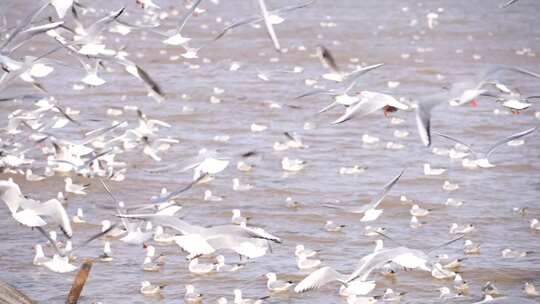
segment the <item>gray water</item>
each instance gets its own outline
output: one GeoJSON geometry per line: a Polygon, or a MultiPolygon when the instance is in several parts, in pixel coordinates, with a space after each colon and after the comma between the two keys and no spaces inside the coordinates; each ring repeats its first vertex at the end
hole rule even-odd
{"type": "MultiPolygon", "coordinates": [[[[282,238],[284,244],[272,246],[273,252],[252,261],[237,273],[189,274],[185,257],[176,246],[155,246],[168,257],[161,273],[144,273],[140,267],[146,252],[139,246],[130,246],[115,240],[112,244],[114,259],[111,263],[95,262],[80,303],[177,303],[183,301],[184,285],[193,283],[209,304],[222,295],[231,298],[233,289],[241,288],[247,298],[267,296],[265,272],[277,272],[279,278],[298,282],[310,272],[298,271],[293,253],[296,244],[319,250],[322,263],[347,273],[353,272],[360,258],[373,250],[373,237],[364,236],[360,216],[322,207],[325,202],[338,200],[347,205],[363,204],[403,168],[406,173],[381,205],[385,212],[372,226],[386,227],[388,236],[412,248],[427,249],[451,239],[450,223],[473,224],[478,228],[465,238],[481,243],[481,255],[469,256],[459,271],[471,285],[467,303],[481,298],[481,285],[491,280],[504,295],[522,297],[521,289],[525,280],[540,285],[539,235],[528,228],[530,219],[540,217],[538,206],[540,190],[540,141],[537,133],[525,138],[524,146],[500,148],[491,159],[496,168],[471,170],[420,145],[413,112],[395,112],[390,116],[406,119],[404,124],[395,126],[379,112],[335,126],[328,124],[340,115],[338,110],[316,115],[331,100],[323,95],[294,101],[293,97],[311,89],[303,83],[306,78],[315,79],[326,72],[314,55],[317,43],[329,47],[342,69],[352,69],[351,57],[365,64],[386,63],[384,67],[365,75],[356,90],[371,90],[420,101],[452,81],[473,76],[493,64],[514,65],[540,71],[539,57],[515,53],[526,48],[540,52],[539,1],[523,0],[506,9],[499,9],[501,1],[317,1],[313,6],[287,14],[285,23],[276,26],[277,35],[288,53],[276,54],[263,28],[241,27],[199,51],[202,59],[170,61],[170,56],[179,55],[183,49],[162,45],[159,37],[148,31],[135,31],[124,37],[107,32],[108,48],[125,47],[131,59],[147,70],[168,95],[162,104],[147,97],[143,85],[117,67],[110,73],[100,73],[109,83],[97,88],[74,91],[71,87],[84,76],[83,70],[60,66],[41,83],[64,105],[80,111],[81,126],[71,124],[57,132],[67,139],[80,139],[83,133],[121,119],[136,125],[136,113],[128,112],[118,118],[106,116],[106,108],[136,105],[149,117],[169,122],[173,128],[161,130],[159,134],[179,139],[158,164],[135,150],[117,156],[117,160],[129,163],[127,177],[124,182],[110,182],[113,193],[127,204],[145,203],[163,187],[174,189],[191,181],[191,173],[174,170],[151,174],[150,170],[192,158],[200,148],[219,149],[220,153],[231,158],[231,165],[212,182],[194,187],[179,198],[189,222],[206,226],[229,223],[232,209],[237,208],[252,218],[250,223],[282,238]],[[415,200],[421,207],[433,209],[420,229],[409,229],[409,204],[400,203],[400,194],[415,200]],[[277,152],[272,149],[274,141],[284,141],[283,131],[296,131],[310,148],[277,152]],[[145,297],[138,292],[142,280],[167,283],[161,298],[145,297]],[[306,169],[294,174],[284,174],[280,162],[284,156],[306,160],[306,169]],[[241,153],[257,150],[259,157],[247,160],[256,166],[250,173],[239,172],[235,167],[241,153]],[[273,75],[268,83],[256,78],[258,71],[294,69],[294,65],[304,68],[303,74],[284,73],[273,75]],[[500,252],[505,248],[537,252],[521,259],[503,259],[500,252]],[[423,162],[449,169],[443,176],[423,176],[423,162]],[[236,177],[255,186],[248,192],[233,192],[231,179],[236,177]],[[339,167],[357,165],[369,167],[359,175],[339,175],[339,167]],[[348,226],[340,233],[327,233],[322,226],[329,219],[348,226]],[[436,28],[428,29],[426,15],[442,7],[436,28]],[[206,189],[226,198],[220,203],[205,202],[202,198],[206,189]],[[380,144],[366,148],[361,139],[363,134],[380,137],[380,144]],[[214,87],[225,89],[219,104],[209,103],[214,87]],[[445,179],[459,184],[460,188],[450,194],[441,188],[445,179]],[[466,201],[462,207],[447,207],[442,204],[450,197],[466,201]],[[388,140],[406,145],[403,150],[394,151],[383,148],[388,140]],[[298,210],[286,208],[285,198],[290,196],[302,204],[298,210]],[[250,131],[251,123],[268,125],[268,130],[258,134],[250,131]],[[400,140],[392,135],[396,129],[410,131],[409,136],[400,140]],[[512,214],[512,207],[528,207],[526,216],[512,214]],[[214,142],[214,135],[231,135],[229,143],[214,142]],[[270,109],[265,101],[281,103],[282,109],[270,109]],[[237,72],[228,71],[233,60],[242,66],[237,72]],[[388,89],[387,81],[400,81],[398,88],[388,89]],[[317,125],[312,131],[302,129],[307,121],[317,125]],[[194,107],[194,113],[183,113],[183,106],[194,107]],[[336,27],[321,27],[323,22],[334,22],[336,27]],[[189,64],[201,65],[198,69],[190,69],[189,64]]],[[[75,274],[57,274],[33,265],[33,245],[44,241],[39,233],[17,225],[5,208],[0,217],[3,232],[0,250],[0,277],[42,303],[63,303],[75,274]]],[[[503,109],[491,100],[481,98],[477,108],[442,105],[433,112],[432,129],[451,134],[482,149],[504,137],[537,125],[537,103],[519,115],[493,115],[494,108],[503,109]]],[[[193,46],[203,45],[225,24],[216,22],[217,16],[229,21],[253,14],[258,7],[250,1],[223,1],[217,6],[206,0],[202,5],[208,11],[188,22],[184,33],[193,39],[193,46]]],[[[113,210],[101,207],[114,205],[97,181],[74,177],[77,183],[91,183],[87,196],[68,195],[68,213],[73,214],[82,206],[89,224],[74,225],[74,244],[98,230],[101,219],[115,219],[113,210]]],[[[453,285],[451,280],[436,280],[423,271],[399,272],[394,282],[374,274],[377,285],[374,295],[383,293],[386,288],[408,292],[402,302],[418,303],[439,302],[437,287],[453,285]]],[[[268,303],[342,303],[335,283],[305,294],[287,293],[270,297],[268,303]]],[[[39,182],[27,182],[22,175],[0,174],[0,179],[14,178],[25,194],[46,201],[65,187],[62,175],[39,182]]],[[[99,11],[84,17],[94,21],[106,11],[127,5],[126,21],[136,22],[144,14],[132,1],[81,1],[99,11]]],[[[34,1],[7,1],[1,4],[10,25],[34,8],[34,1]]],[[[502,79],[525,94],[538,92],[540,81],[510,74],[502,79]]],[[[16,55],[40,54],[57,45],[41,36],[16,55]]],[[[0,104],[1,127],[7,124],[7,115],[18,108],[32,109],[32,103],[6,102],[0,104]]],[[[1,94],[9,95],[35,92],[28,84],[18,80],[1,94]]],[[[79,259],[100,255],[103,243],[100,239],[78,253],[79,259]]],[[[462,240],[435,252],[463,257],[462,240]]],[[[452,144],[435,137],[432,146],[450,148],[452,144]]],[[[162,28],[173,28],[178,17],[162,20],[162,28]]],[[[183,12],[176,1],[155,1],[166,9],[173,4],[183,12]]],[[[278,7],[290,1],[268,1],[267,6],[278,7]]],[[[76,66],[75,60],[57,55],[52,56],[76,66]]],[[[236,261],[238,257],[225,251],[227,262],[236,261]]],[[[34,171],[42,172],[42,162],[35,162],[34,171]]],[[[332,83],[320,79],[319,84],[331,87],[332,83]]]]}

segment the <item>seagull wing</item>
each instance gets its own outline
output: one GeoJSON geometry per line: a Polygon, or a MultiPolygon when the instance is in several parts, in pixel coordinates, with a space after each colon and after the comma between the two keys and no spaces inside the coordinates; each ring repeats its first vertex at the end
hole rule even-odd
{"type": "Polygon", "coordinates": [[[172,228],[184,234],[200,234],[208,229],[198,226],[192,225],[174,216],[167,215],[147,214],[118,214],[115,216],[122,218],[130,218],[143,220],[150,221],[154,224],[172,228]]]}
{"type": "MultiPolygon", "coordinates": [[[[350,275],[346,282],[350,282],[358,279],[361,281],[365,281],[373,270],[382,266],[389,261],[392,261],[401,265],[408,261],[409,262],[407,258],[411,257],[415,257],[419,260],[427,260],[427,256],[423,252],[405,247],[398,247],[394,248],[383,249],[369,254],[363,257],[360,261],[360,266],[354,273],[350,275]]],[[[408,263],[405,265],[410,266],[410,264],[408,263]]]]}
{"type": "Polygon", "coordinates": [[[378,206],[387,195],[393,187],[398,181],[401,177],[404,172],[404,170],[403,170],[383,187],[382,191],[380,192],[372,198],[371,202],[368,204],[369,208],[367,209],[374,209],[378,207],[378,206]]]}
{"type": "Polygon", "coordinates": [[[474,151],[471,146],[467,144],[462,141],[448,135],[443,134],[438,132],[434,132],[434,134],[435,134],[451,141],[453,141],[460,144],[465,146],[471,151],[474,153],[474,151]]]}
{"type": "Polygon", "coordinates": [[[61,203],[56,199],[52,199],[47,201],[32,208],[36,213],[36,214],[46,216],[52,218],[54,222],[59,224],[64,234],[69,238],[72,238],[73,232],[71,225],[70,219],[65,209],[61,203]]]}
{"type": "Polygon", "coordinates": [[[190,235],[175,236],[174,239],[175,243],[179,246],[184,250],[190,253],[190,255],[195,256],[203,255],[207,254],[211,254],[215,252],[215,248],[208,243],[205,238],[198,234],[188,234],[190,235]]]}
{"type": "Polygon", "coordinates": [[[295,286],[294,290],[296,293],[300,293],[312,290],[317,289],[331,282],[335,281],[344,282],[348,277],[344,275],[335,270],[330,267],[323,267],[317,270],[316,270],[310,274],[299,283],[295,286]]]}
{"type": "Polygon", "coordinates": [[[339,94],[334,91],[335,90],[321,89],[315,89],[302,94],[298,96],[294,97],[294,99],[298,99],[310,96],[323,94],[324,95],[329,95],[334,96],[339,94]]]}
{"type": "Polygon", "coordinates": [[[380,67],[384,65],[384,63],[381,63],[369,66],[358,69],[346,75],[345,79],[351,79],[347,81],[349,82],[349,83],[345,89],[344,94],[348,93],[358,82],[361,76],[372,70],[380,67]]]}
{"type": "Polygon", "coordinates": [[[309,1],[299,4],[287,6],[271,11],[270,13],[273,14],[283,13],[295,10],[309,6],[315,2],[315,0],[310,0],[312,1],[309,1]]]}
{"type": "Polygon", "coordinates": [[[244,227],[236,225],[220,225],[218,226],[214,226],[206,229],[204,235],[209,237],[216,235],[228,235],[237,237],[252,238],[262,239],[270,241],[277,243],[281,243],[280,238],[272,235],[261,228],[255,227],[244,227]]]}
{"type": "Polygon", "coordinates": [[[213,38],[213,42],[221,38],[230,31],[235,28],[243,25],[261,21],[261,20],[265,19],[259,15],[255,15],[239,21],[232,24],[224,28],[217,36],[213,38]]]}
{"type": "Polygon", "coordinates": [[[164,197],[160,197],[152,201],[152,203],[156,204],[163,203],[176,198],[182,193],[189,190],[199,182],[205,178],[209,175],[205,173],[200,175],[197,179],[191,182],[185,186],[177,190],[170,193],[166,196],[164,197]]]}
{"type": "MultiPolygon", "coordinates": [[[[259,15],[254,15],[242,20],[236,22],[224,28],[212,41],[215,41],[221,38],[231,30],[235,28],[243,25],[261,21],[265,18],[259,15]]],[[[277,9],[269,12],[269,14],[277,14],[287,12],[306,7],[310,5],[316,1],[312,0],[301,4],[288,6],[277,9]]]]}
{"type": "Polygon", "coordinates": [[[496,148],[508,142],[528,135],[534,132],[538,127],[535,127],[509,136],[499,141],[490,147],[486,154],[486,158],[490,158],[488,157],[493,153],[496,148]]]}
{"type": "Polygon", "coordinates": [[[267,31],[267,33],[272,41],[274,46],[275,50],[279,52],[281,48],[276,34],[274,30],[273,25],[270,20],[269,17],[269,13],[266,7],[265,1],[263,0],[258,0],[262,13],[267,31]]]}
{"type": "Polygon", "coordinates": [[[333,72],[339,74],[340,70],[336,63],[336,62],[330,51],[325,47],[323,45],[319,45],[316,49],[317,51],[317,55],[323,66],[329,69],[333,72]]]}
{"type": "Polygon", "coordinates": [[[500,5],[500,8],[505,8],[513,4],[519,0],[510,0],[508,1],[504,4],[500,5]]]}
{"type": "Polygon", "coordinates": [[[355,116],[364,116],[374,112],[381,109],[386,105],[386,101],[381,98],[373,98],[369,99],[364,99],[352,106],[346,108],[346,110],[344,114],[330,124],[337,124],[342,123],[349,120],[355,116]]]}
{"type": "Polygon", "coordinates": [[[536,78],[540,78],[540,74],[526,69],[512,66],[495,66],[485,71],[481,80],[485,83],[490,77],[495,76],[499,73],[503,71],[509,71],[513,72],[518,73],[536,78]]]}
{"type": "Polygon", "coordinates": [[[59,22],[54,22],[29,28],[21,32],[18,41],[20,41],[16,45],[11,47],[7,53],[11,53],[23,45],[27,42],[32,38],[37,35],[59,27],[63,25],[63,21],[59,22]]]}
{"type": "Polygon", "coordinates": [[[124,11],[125,9],[124,7],[116,11],[115,11],[104,17],[95,22],[86,29],[86,37],[94,38],[100,35],[110,23],[117,19],[124,11]]]}
{"type": "Polygon", "coordinates": [[[21,202],[24,198],[20,190],[19,186],[11,180],[4,180],[0,181],[0,199],[4,201],[12,213],[16,212],[20,206],[21,202]]]}
{"type": "Polygon", "coordinates": [[[197,0],[180,20],[179,24],[177,28],[177,33],[180,33],[190,17],[191,17],[196,8],[197,8],[202,1],[203,0],[197,0]]]}
{"type": "Polygon", "coordinates": [[[215,250],[222,249],[227,249],[232,250],[238,254],[250,258],[256,258],[265,255],[269,247],[267,240],[248,238],[221,234],[206,238],[206,240],[215,250]]]}
{"type": "Polygon", "coordinates": [[[0,46],[0,50],[3,50],[16,36],[34,20],[36,16],[40,14],[49,4],[49,1],[41,1],[41,3],[39,7],[35,9],[32,13],[25,17],[15,29],[9,36],[9,38],[0,46]]]}

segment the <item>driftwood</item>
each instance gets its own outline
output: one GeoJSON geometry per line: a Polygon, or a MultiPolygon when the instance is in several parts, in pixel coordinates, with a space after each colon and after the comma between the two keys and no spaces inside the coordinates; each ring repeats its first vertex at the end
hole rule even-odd
{"type": "Polygon", "coordinates": [[[4,281],[0,280],[0,303],[11,304],[32,304],[37,303],[32,300],[27,296],[14,287],[4,281]]]}
{"type": "Polygon", "coordinates": [[[75,278],[68,296],[66,303],[71,304],[76,304],[80,296],[89,274],[94,260],[89,259],[85,259],[82,264],[80,269],[75,278]]]}

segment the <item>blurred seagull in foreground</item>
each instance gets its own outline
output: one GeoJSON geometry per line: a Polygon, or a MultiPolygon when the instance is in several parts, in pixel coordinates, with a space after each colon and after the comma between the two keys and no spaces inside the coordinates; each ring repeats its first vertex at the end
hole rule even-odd
{"type": "Polygon", "coordinates": [[[61,203],[56,199],[49,200],[43,203],[23,196],[19,187],[12,179],[0,181],[0,199],[4,201],[8,207],[14,219],[21,224],[28,227],[36,228],[47,237],[47,235],[43,229],[43,226],[47,225],[47,224],[42,217],[49,217],[52,223],[58,224],[65,235],[70,238],[73,233],[69,216],[61,203]]]}
{"type": "Polygon", "coordinates": [[[479,167],[486,168],[490,168],[495,166],[489,162],[489,158],[495,149],[509,142],[523,137],[535,132],[538,127],[534,127],[521,132],[516,133],[509,136],[497,142],[490,147],[489,148],[486,153],[475,152],[472,148],[472,146],[465,143],[457,139],[445,134],[437,133],[436,134],[442,137],[460,144],[465,146],[475,155],[476,159],[476,163],[479,167]]]}
{"type": "Polygon", "coordinates": [[[425,253],[419,250],[401,247],[396,248],[382,249],[365,256],[360,261],[358,269],[350,275],[345,275],[329,267],[323,267],[313,272],[296,285],[295,292],[300,293],[319,288],[336,280],[350,289],[349,285],[358,280],[361,287],[354,290],[349,291],[350,294],[364,295],[370,292],[376,285],[366,281],[373,270],[381,267],[389,261],[391,261],[403,267],[414,269],[419,268],[426,271],[431,271],[427,264],[429,259],[425,253]]]}
{"type": "Polygon", "coordinates": [[[264,22],[268,34],[272,41],[274,47],[278,52],[282,50],[278,40],[272,25],[280,24],[285,20],[277,14],[288,12],[295,10],[306,7],[314,3],[316,1],[312,0],[304,3],[284,7],[270,11],[267,10],[264,0],[258,0],[259,6],[261,10],[261,15],[255,15],[234,23],[228,26],[221,31],[213,40],[217,40],[224,36],[228,32],[237,27],[248,24],[256,23],[262,21],[264,22]]]}

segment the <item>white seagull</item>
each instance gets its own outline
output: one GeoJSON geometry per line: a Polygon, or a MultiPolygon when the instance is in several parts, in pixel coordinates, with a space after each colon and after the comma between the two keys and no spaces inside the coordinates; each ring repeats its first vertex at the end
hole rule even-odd
{"type": "Polygon", "coordinates": [[[53,223],[59,224],[61,229],[67,237],[71,237],[73,233],[69,216],[61,203],[56,199],[52,199],[42,203],[35,200],[26,198],[21,192],[19,187],[11,178],[8,180],[0,180],[0,197],[7,205],[14,219],[25,226],[33,228],[38,228],[42,233],[46,234],[42,227],[47,224],[42,217],[47,217],[51,219],[53,223]]]}
{"type": "Polygon", "coordinates": [[[475,152],[472,148],[472,146],[465,143],[459,140],[445,134],[437,133],[436,134],[442,137],[455,142],[463,145],[469,149],[476,157],[476,163],[479,167],[486,168],[494,167],[494,165],[489,162],[489,158],[491,154],[495,151],[495,149],[513,140],[515,140],[528,135],[534,132],[539,127],[534,127],[521,132],[516,133],[509,136],[501,140],[490,146],[487,152],[483,153],[475,152]]]}
{"type": "Polygon", "coordinates": [[[377,219],[383,211],[382,209],[376,209],[400,178],[404,172],[403,170],[389,182],[385,185],[381,191],[372,197],[372,200],[368,204],[358,207],[347,207],[339,206],[331,204],[325,204],[326,207],[343,209],[348,212],[355,213],[363,214],[361,221],[366,222],[373,221],[377,219]]]}

